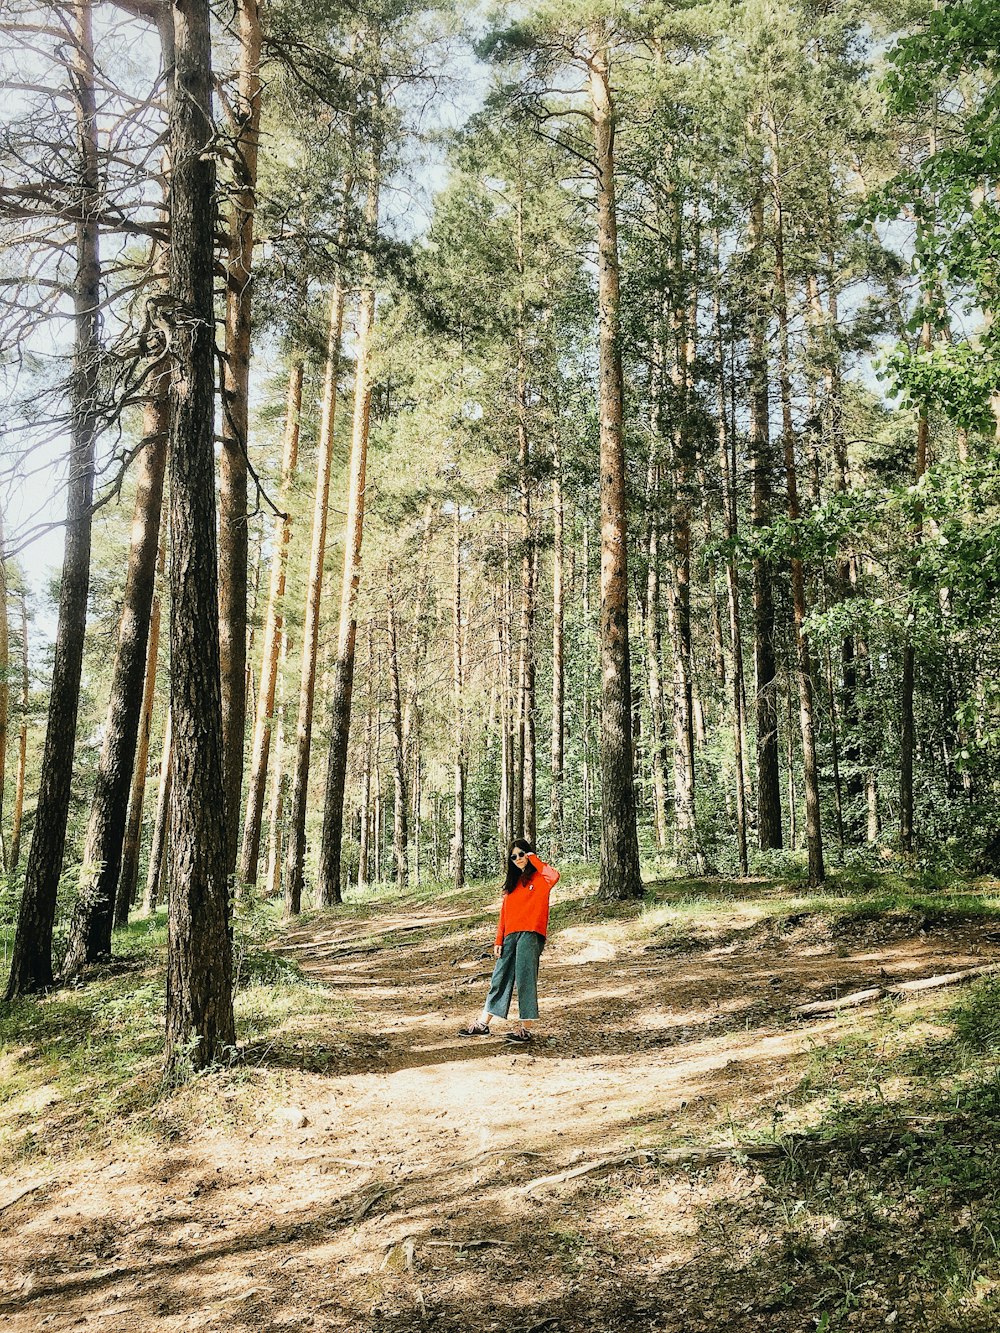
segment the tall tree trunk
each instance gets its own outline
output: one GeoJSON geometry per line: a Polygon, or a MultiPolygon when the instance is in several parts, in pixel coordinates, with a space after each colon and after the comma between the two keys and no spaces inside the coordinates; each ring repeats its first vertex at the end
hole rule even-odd
{"type": "Polygon", "coordinates": [[[76,245],[77,271],[73,289],[74,345],[70,392],[71,439],[67,491],[67,520],[52,680],[36,812],[14,942],[6,998],[46,989],[53,981],[52,937],[66,835],[77,723],[88,597],[96,437],[98,428],[101,277],[97,217],[101,208],[91,0],[80,0],[70,11],[73,39],[71,66],[78,166],[76,245]]]}
{"type": "MultiPolygon", "coordinates": [[[[590,862],[591,850],[592,783],[590,756],[590,744],[592,720],[592,708],[588,664],[585,656],[582,674],[582,739],[581,774],[582,798],[582,847],[584,860],[590,862]]],[[[590,605],[590,521],[584,516],[583,525],[582,558],[583,569],[582,586],[582,604],[584,637],[588,650],[591,624],[590,605]]]]}
{"type": "MultiPolygon", "coordinates": [[[[915,744],[914,690],[915,684],[915,646],[909,633],[903,642],[900,702],[900,795],[899,836],[901,850],[911,853],[914,845],[914,802],[913,779],[915,744]]],[[[921,405],[918,413],[914,467],[914,480],[918,483],[926,470],[929,439],[929,419],[926,405],[921,405]]],[[[921,327],[920,348],[928,353],[933,339],[926,293],[924,299],[925,312],[921,327]]],[[[923,538],[923,524],[919,512],[911,534],[915,557],[923,538]]]]}
{"type": "Polygon", "coordinates": [[[362,764],[361,818],[358,881],[359,890],[365,890],[369,881],[369,858],[370,846],[372,768],[373,760],[372,749],[375,702],[374,680],[375,670],[374,635],[374,620],[369,620],[367,633],[366,676],[368,684],[362,764]]]}
{"type": "Polygon", "coordinates": [[[738,573],[735,548],[738,531],[738,515],[730,448],[726,399],[725,348],[720,289],[721,272],[718,228],[713,230],[713,253],[715,273],[713,296],[716,342],[717,412],[717,441],[726,537],[731,551],[726,560],[726,577],[728,612],[733,669],[730,674],[735,778],[735,805],[738,858],[741,876],[749,874],[748,858],[744,750],[744,677],[738,573]]]}
{"type": "Polygon", "coordinates": [[[513,622],[513,585],[511,563],[509,515],[505,513],[501,534],[503,575],[499,625],[502,714],[502,777],[500,799],[500,842],[504,860],[511,842],[519,834],[523,809],[523,787],[522,770],[518,764],[517,726],[519,707],[516,687],[511,627],[513,622]]]}
{"type": "Polygon", "coordinates": [[[10,711],[9,610],[8,605],[9,591],[7,581],[6,544],[2,510],[0,512],[0,862],[5,873],[9,867],[6,844],[3,834],[2,814],[5,791],[7,747],[10,711]]]}
{"type": "Polygon", "coordinates": [[[403,723],[402,693],[400,685],[398,634],[393,568],[391,562],[387,568],[387,618],[390,698],[392,716],[393,738],[394,811],[393,846],[397,885],[404,888],[408,882],[408,853],[407,806],[408,791],[403,723]]]}
{"type": "Polygon", "coordinates": [[[145,430],[134,503],[127,572],[105,729],[86,836],[80,892],[73,915],[63,972],[71,978],[85,966],[111,954],[115,902],[127,823],[128,801],[139,736],[156,569],[160,540],[161,513],[167,452],[168,411],[165,393],[169,380],[169,367],[163,362],[150,378],[151,398],[145,413],[145,430]]]}
{"type": "Polygon", "coordinates": [[[657,850],[665,851],[667,839],[667,806],[664,735],[664,708],[661,662],[660,600],[661,468],[659,457],[661,442],[661,405],[663,370],[663,348],[660,328],[655,334],[650,370],[650,445],[646,482],[646,544],[647,568],[644,613],[644,633],[648,690],[650,703],[650,753],[654,806],[654,828],[657,850]]]}
{"type": "MultiPolygon", "coordinates": [[[[305,859],[305,824],[309,774],[321,602],[329,501],[329,493],[344,307],[343,275],[338,271],[333,284],[328,332],[324,384],[316,467],[316,482],[303,634],[303,644],[285,874],[285,907],[288,915],[300,913],[305,859]]],[[[344,211],[345,219],[353,181],[349,176],[344,182],[344,211]]],[[[341,224],[340,241],[346,245],[346,221],[341,224]]]]}
{"type": "MultiPolygon", "coordinates": [[[[909,637],[903,644],[900,698],[900,805],[899,828],[900,848],[911,853],[914,843],[914,810],[913,777],[915,746],[914,692],[915,682],[915,646],[909,637]]],[[[915,458],[915,473],[918,480],[926,467],[926,454],[929,426],[926,408],[921,407],[918,418],[915,458]]],[[[914,547],[920,542],[920,523],[914,525],[914,547]]]]}
{"type": "Polygon", "coordinates": [[[275,741],[272,750],[272,776],[268,823],[268,859],[266,877],[266,897],[273,899],[280,895],[283,846],[284,815],[289,783],[289,777],[285,767],[285,747],[284,742],[286,707],[285,688],[285,673],[290,637],[286,631],[282,633],[278,672],[278,700],[276,714],[275,741]]]}
{"type": "Polygon", "coordinates": [[[463,649],[461,555],[461,504],[456,501],[454,505],[452,554],[452,671],[454,718],[453,762],[454,770],[454,831],[451,852],[451,870],[455,888],[461,888],[465,882],[465,791],[466,767],[463,662],[463,649]]]}
{"type": "Polygon", "coordinates": [[[520,499],[521,583],[519,674],[518,764],[521,786],[517,799],[520,817],[517,823],[517,834],[534,844],[537,831],[536,804],[536,673],[534,636],[536,592],[535,587],[534,537],[531,498],[533,489],[527,399],[527,366],[524,287],[523,179],[519,179],[519,191],[516,210],[516,252],[519,286],[517,296],[517,361],[515,381],[515,399],[520,499]]]}
{"type": "MultiPolygon", "coordinates": [[[[851,487],[844,417],[841,354],[838,337],[839,314],[835,256],[831,242],[827,266],[828,302],[824,313],[816,275],[810,277],[810,304],[816,336],[825,335],[817,350],[823,363],[824,398],[820,436],[828,435],[832,454],[834,491],[844,494],[851,487]]],[[[847,804],[846,817],[841,815],[845,837],[854,842],[861,833],[860,807],[865,785],[864,781],[859,702],[859,655],[855,634],[848,630],[841,642],[841,704],[840,711],[847,804]]],[[[836,565],[836,594],[847,603],[855,597],[858,565],[856,556],[839,556],[836,565]]],[[[831,690],[835,690],[835,681],[831,675],[831,690]]],[[[835,698],[830,707],[836,709],[835,698]]]]}
{"type": "MultiPolygon", "coordinates": [[[[130,909],[136,901],[141,847],[143,809],[155,697],[162,611],[162,587],[166,566],[167,526],[161,518],[153,601],[150,611],[142,701],[139,721],[137,746],[133,767],[121,864],[116,894],[114,925],[119,928],[127,924],[130,909]]],[[[164,399],[164,430],[169,432],[168,401],[164,399]]],[[[164,381],[164,389],[169,389],[169,375],[164,381]]]]}
{"type": "MultiPolygon", "coordinates": [[[[717,587],[717,565],[714,558],[709,558],[705,561],[712,633],[713,663],[715,677],[721,693],[724,697],[727,683],[727,677],[722,615],[717,587]]],[[[702,510],[704,529],[704,540],[709,549],[714,549],[715,541],[711,494],[703,457],[699,453],[696,460],[696,473],[698,490],[702,498],[702,510]]]]}
{"type": "Polygon", "coordinates": [[[300,417],[304,368],[303,357],[296,356],[290,371],[282,452],[281,477],[278,506],[283,512],[275,522],[260,681],[256,704],[251,766],[243,830],[239,877],[244,884],[255,885],[257,880],[261,831],[279,663],[283,636],[285,581],[291,518],[287,511],[289,492],[297,465],[300,417]]]}
{"type": "Polygon", "coordinates": [[[21,674],[20,707],[21,717],[18,741],[18,755],[8,868],[12,872],[16,871],[19,861],[26,775],[27,747],[27,723],[30,691],[28,648],[27,595],[23,590],[20,595],[21,599],[21,674]]]}
{"type": "Polygon", "coordinates": [[[787,650],[785,656],[786,691],[785,695],[787,708],[785,743],[788,817],[788,847],[793,853],[798,850],[798,831],[797,827],[798,809],[797,803],[793,711],[790,672],[787,650]]]}
{"type": "Polygon", "coordinates": [[[563,841],[565,703],[564,630],[564,506],[562,484],[562,457],[560,423],[557,414],[553,427],[553,469],[552,486],[553,532],[552,617],[553,623],[552,656],[551,767],[550,826],[549,843],[553,860],[562,854],[563,841]]]}
{"type": "Polygon", "coordinates": [[[174,365],[171,385],[170,478],[171,611],[170,619],[172,756],[171,841],[167,972],[166,1061],[170,1071],[204,1067],[235,1042],[228,907],[227,827],[223,801],[222,709],[220,681],[218,576],[214,474],[214,375],[213,226],[216,162],[205,146],[212,125],[211,14],[208,0],[174,0],[175,94],[171,100],[171,215],[170,290],[175,309],[184,313],[171,334],[174,365]]]}
{"type": "Polygon", "coordinates": [[[672,468],[670,616],[673,666],[673,726],[674,836],[675,854],[679,862],[691,864],[702,874],[705,861],[699,844],[695,807],[694,711],[691,617],[690,613],[692,454],[687,408],[689,396],[689,345],[696,333],[690,328],[683,295],[682,204],[675,200],[674,279],[676,286],[672,316],[675,349],[672,377],[677,409],[671,436],[671,460],[672,468]]]}
{"type": "Polygon", "coordinates": [[[149,916],[156,909],[163,895],[162,888],[170,815],[170,802],[172,771],[171,756],[171,714],[168,708],[164,726],[157,793],[143,901],[143,916],[149,916]]]}
{"type": "Polygon", "coordinates": [[[262,38],[258,0],[236,0],[239,51],[237,84],[232,118],[233,172],[226,275],[226,313],[222,395],[222,437],[219,484],[219,582],[226,833],[226,871],[231,876],[236,869],[246,721],[248,524],[247,506],[249,385],[254,278],[253,255],[261,100],[260,70],[262,38]]]}
{"type": "MultiPolygon", "coordinates": [[[[418,699],[420,668],[426,654],[428,633],[425,611],[429,589],[429,554],[434,525],[434,505],[429,501],[423,515],[415,588],[413,611],[413,628],[403,700],[402,731],[404,771],[408,781],[412,769],[419,730],[420,714],[418,699]]],[[[414,817],[412,828],[419,843],[419,811],[414,817]]],[[[419,848],[417,848],[415,865],[419,884],[419,848]]]]}
{"type": "MultiPolygon", "coordinates": [[[[775,622],[771,565],[763,556],[755,555],[752,564],[752,594],[754,645],[757,770],[757,823],[758,845],[762,850],[781,848],[782,838],[776,687],[775,622]]],[[[768,370],[765,340],[766,322],[764,294],[752,295],[748,337],[750,404],[749,458],[752,479],[751,522],[755,531],[769,526],[772,520],[771,454],[770,444],[768,370]]],[[[750,214],[751,251],[759,281],[764,282],[763,194],[760,183],[755,181],[750,214]]],[[[751,125],[751,143],[756,135],[756,127],[751,125]]]]}
{"type": "Polygon", "coordinates": [[[827,649],[827,672],[831,737],[831,761],[835,803],[836,822],[841,861],[843,862],[845,850],[845,827],[843,806],[842,785],[840,769],[840,727],[837,708],[837,694],[831,654],[827,649]]]}
{"type": "Polygon", "coordinates": [[[441,795],[439,791],[433,793],[431,817],[432,867],[435,880],[440,878],[440,858],[439,841],[440,819],[440,807],[441,795]]]}
{"type": "MultiPolygon", "coordinates": [[[[365,509],[367,457],[372,387],[370,360],[375,310],[375,274],[370,252],[358,309],[352,440],[348,476],[347,513],[339,626],[331,705],[330,749],[327,768],[318,874],[317,896],[320,907],[341,903],[341,848],[355,659],[358,596],[365,509]]],[[[379,148],[376,142],[371,151],[364,220],[366,237],[372,245],[377,235],[380,180],[379,148]]]]}
{"type": "MultiPolygon", "coordinates": [[[[818,767],[816,754],[812,668],[811,657],[804,627],[807,611],[803,560],[792,548],[791,567],[792,600],[799,702],[799,715],[802,746],[809,881],[811,887],[818,887],[825,879],[818,767]]],[[[779,137],[772,114],[768,119],[771,154],[770,162],[772,199],[774,214],[774,271],[778,329],[778,365],[788,517],[794,533],[801,516],[798,494],[797,466],[791,403],[791,381],[788,334],[788,300],[784,256],[784,218],[779,137]]]]}
{"type": "Polygon", "coordinates": [[[422,824],[422,762],[420,748],[420,733],[418,728],[414,734],[411,759],[412,783],[412,824],[414,836],[414,853],[413,862],[415,883],[419,886],[421,882],[422,824]]]}
{"type": "Polygon", "coordinates": [[[382,882],[382,863],[381,859],[383,830],[383,816],[382,785],[380,761],[381,743],[381,718],[379,717],[376,727],[376,738],[374,772],[374,782],[375,792],[372,819],[373,867],[374,883],[379,886],[382,882]]]}
{"type": "Polygon", "coordinates": [[[606,40],[599,25],[591,30],[592,51],[589,64],[589,90],[593,117],[597,173],[601,518],[601,633],[602,700],[601,725],[602,821],[600,891],[605,898],[620,899],[642,896],[643,890],[639,862],[632,760],[631,691],[629,648],[627,554],[627,507],[623,421],[623,382],[620,341],[620,304],[614,156],[615,124],[606,40]]]}

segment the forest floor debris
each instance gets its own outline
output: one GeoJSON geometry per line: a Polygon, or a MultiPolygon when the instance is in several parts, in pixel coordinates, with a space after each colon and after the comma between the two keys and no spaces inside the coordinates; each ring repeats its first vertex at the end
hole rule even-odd
{"type": "Polygon", "coordinates": [[[927,1329],[931,1333],[992,1333],[1000,1321],[1000,1083],[1000,982],[985,973],[966,988],[903,992],[872,1005],[811,1014],[800,1008],[992,966],[1000,960],[995,885],[937,899],[863,894],[794,899],[794,890],[764,882],[662,882],[641,903],[610,908],[567,875],[541,971],[544,1021],[529,1052],[492,1038],[471,1048],[456,1032],[482,998],[465,984],[491,929],[489,890],[348,904],[282,931],[271,952],[239,948],[241,1051],[232,1063],[171,1091],[157,1083],[159,976],[155,951],[135,949],[145,963],[11,1011],[0,1026],[3,1096],[0,1112],[0,1322],[6,1331],[93,1326],[109,1330],[388,1330],[548,1328],[570,1333],[805,1333],[811,1330],[927,1329]]]}

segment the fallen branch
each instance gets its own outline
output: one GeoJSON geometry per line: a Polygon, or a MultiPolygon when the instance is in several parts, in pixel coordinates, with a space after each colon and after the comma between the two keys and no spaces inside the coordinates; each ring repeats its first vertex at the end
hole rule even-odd
{"type": "Polygon", "coordinates": [[[780,1157],[785,1149],[780,1143],[752,1145],[736,1145],[728,1147],[682,1148],[653,1152],[646,1150],[633,1151],[595,1160],[561,1172],[532,1180],[520,1188],[519,1193],[525,1196],[537,1189],[621,1166],[646,1166],[669,1167],[693,1165],[700,1166],[717,1165],[737,1157],[752,1159],[780,1157]]]}
{"type": "Polygon", "coordinates": [[[879,987],[874,987],[852,993],[836,999],[815,1001],[795,1006],[791,1012],[800,1015],[820,1015],[828,1013],[835,1013],[845,1009],[857,1007],[874,1001],[882,997],[884,993],[883,989],[879,987]]]}
{"type": "Polygon", "coordinates": [[[962,984],[983,977],[1000,973],[1000,963],[992,963],[912,981],[899,983],[884,988],[874,987],[855,992],[836,999],[814,1001],[793,1007],[792,1013],[803,1016],[820,1016],[830,1014],[872,1003],[886,995],[901,999],[924,991],[962,984]]]}
{"type": "Polygon", "coordinates": [[[487,1238],[459,1241],[430,1241],[426,1242],[427,1247],[446,1248],[453,1248],[461,1250],[472,1250],[492,1247],[501,1248],[513,1248],[513,1243],[487,1238]]]}
{"type": "Polygon", "coordinates": [[[536,1178],[520,1188],[519,1193],[526,1195],[539,1188],[556,1184],[604,1170],[609,1170],[619,1166],[636,1164],[641,1165],[651,1164],[656,1160],[653,1153],[633,1151],[596,1160],[552,1175],[536,1178]]]}
{"type": "Polygon", "coordinates": [[[351,1220],[356,1223],[360,1222],[374,1207],[379,1201],[388,1195],[396,1192],[398,1187],[390,1186],[377,1191],[373,1194],[357,1208],[351,1216],[351,1220]]]}
{"type": "Polygon", "coordinates": [[[22,1199],[41,1189],[42,1189],[53,1183],[53,1178],[47,1178],[33,1184],[24,1188],[12,1197],[0,1205],[0,1214],[9,1209],[22,1199]]]}
{"type": "Polygon", "coordinates": [[[993,963],[946,974],[942,974],[923,979],[900,983],[889,988],[891,994],[904,996],[926,990],[941,988],[962,983],[984,976],[993,975],[1000,972],[1000,964],[993,963]]]}

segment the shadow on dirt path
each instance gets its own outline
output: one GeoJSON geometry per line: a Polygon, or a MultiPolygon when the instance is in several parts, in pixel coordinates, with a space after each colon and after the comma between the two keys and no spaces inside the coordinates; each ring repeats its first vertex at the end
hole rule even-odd
{"type": "MultiPolygon", "coordinates": [[[[0,1197],[0,1320],[5,1330],[52,1329],[516,1329],[572,1333],[801,1332],[804,1309],[741,1303],[733,1266],[753,1269],[767,1288],[767,1237],[741,1260],[731,1252],[722,1207],[750,1191],[757,1168],[739,1158],[704,1169],[665,1166],[641,1150],[679,1141],[732,1147],[728,1115],[765,1117],[798,1082],[811,1051],[843,1030],[839,1019],[805,1023],[792,1015],[793,1005],[886,978],[901,979],[981,962],[989,956],[975,926],[927,935],[871,932],[836,938],[808,923],[781,928],[733,913],[700,941],[636,934],[627,923],[570,926],[549,942],[539,979],[543,1016],[533,1047],[511,1049],[500,1036],[463,1040],[456,1029],[479,1009],[491,969],[492,912],[430,909],[426,902],[348,919],[321,914],[287,933],[280,946],[312,978],[343,999],[347,1018],[327,1028],[294,1026],[267,1043],[250,1043],[236,1085],[219,1084],[215,1111],[173,1141],[113,1144],[104,1154],[5,1182],[0,1197]],[[242,1117],[227,1114],[227,1100],[239,1096],[253,1111],[242,1117]],[[596,1170],[546,1184],[538,1181],[596,1163],[596,1170]]],[[[885,1312],[853,1324],[851,1328],[884,1327],[885,1312]]]]}

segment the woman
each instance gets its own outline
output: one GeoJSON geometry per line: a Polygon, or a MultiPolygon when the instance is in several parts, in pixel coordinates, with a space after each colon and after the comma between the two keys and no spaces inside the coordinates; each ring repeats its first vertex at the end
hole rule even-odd
{"type": "Polygon", "coordinates": [[[493,952],[496,959],[489,990],[482,1013],[467,1026],[460,1029],[460,1035],[469,1037],[488,1035],[492,1017],[507,1018],[514,988],[518,994],[519,1024],[506,1033],[507,1040],[518,1045],[531,1042],[530,1025],[537,1017],[537,975],[540,956],[547,934],[550,892],[561,876],[559,871],[541,861],[525,839],[516,839],[510,848],[497,933],[493,952]]]}

